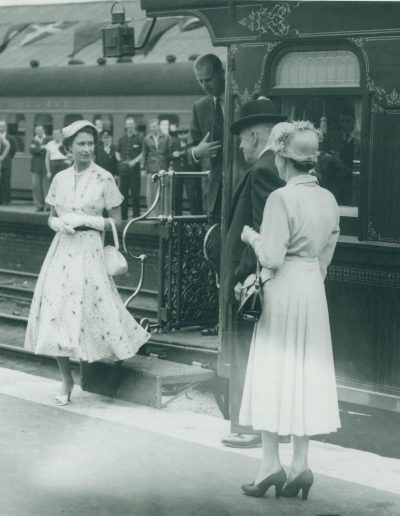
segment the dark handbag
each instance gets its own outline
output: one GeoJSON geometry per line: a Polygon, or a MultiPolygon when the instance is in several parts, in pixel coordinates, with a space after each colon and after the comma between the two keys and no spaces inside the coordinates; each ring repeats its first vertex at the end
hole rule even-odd
{"type": "Polygon", "coordinates": [[[239,307],[237,312],[238,318],[248,321],[258,321],[261,315],[263,303],[263,297],[260,266],[258,260],[257,262],[256,272],[253,279],[251,279],[246,285],[247,279],[245,282],[241,294],[239,307]]]}

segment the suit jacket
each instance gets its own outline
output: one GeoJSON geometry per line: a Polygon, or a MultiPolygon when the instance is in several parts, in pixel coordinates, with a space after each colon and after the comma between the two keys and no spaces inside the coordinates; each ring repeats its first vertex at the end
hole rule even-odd
{"type": "MultiPolygon", "coordinates": [[[[6,137],[8,141],[10,144],[10,149],[8,153],[4,159],[1,165],[3,165],[1,167],[3,170],[7,169],[11,169],[11,161],[15,154],[17,150],[17,146],[16,141],[14,137],[7,134],[6,137]]],[[[4,148],[4,144],[0,141],[0,154],[3,152],[4,148]]]]}
{"type": "Polygon", "coordinates": [[[211,160],[205,158],[200,164],[193,161],[192,147],[198,144],[205,136],[209,132],[211,142],[213,138],[212,132],[213,128],[215,107],[214,98],[207,96],[194,103],[192,112],[191,131],[191,143],[188,147],[187,152],[187,157],[190,164],[198,170],[206,170],[210,169],[211,172],[208,184],[208,214],[215,222],[220,218],[222,178],[222,151],[220,151],[217,157],[211,160]]]}
{"type": "Polygon", "coordinates": [[[108,171],[114,176],[117,172],[116,146],[113,144],[111,144],[109,154],[104,147],[103,142],[99,142],[95,149],[95,161],[99,166],[108,171]]]}
{"type": "Polygon", "coordinates": [[[169,135],[161,133],[158,139],[158,144],[157,146],[152,135],[148,135],[144,138],[143,147],[143,156],[146,172],[150,174],[158,173],[161,170],[168,170],[171,157],[171,139],[169,135]]]}
{"type": "Polygon", "coordinates": [[[225,255],[227,259],[224,286],[225,296],[229,303],[235,303],[234,288],[238,281],[242,282],[251,274],[255,272],[256,266],[256,259],[255,254],[251,246],[244,244],[241,240],[241,233],[244,225],[248,225],[257,231],[260,230],[265,204],[269,194],[278,188],[285,186],[285,182],[280,178],[275,165],[275,155],[271,149],[262,154],[247,172],[235,190],[227,225],[226,248],[225,255]]]}
{"type": "Polygon", "coordinates": [[[43,147],[52,139],[47,136],[43,138],[42,144],[34,137],[31,142],[29,151],[32,155],[31,162],[31,172],[38,174],[46,174],[45,162],[46,152],[46,148],[43,147]]]}

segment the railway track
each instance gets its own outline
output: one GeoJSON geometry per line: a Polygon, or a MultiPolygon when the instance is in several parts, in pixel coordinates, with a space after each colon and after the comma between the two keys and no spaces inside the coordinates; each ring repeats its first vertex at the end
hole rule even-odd
{"type": "MultiPolygon", "coordinates": [[[[4,269],[0,269],[0,349],[9,352],[32,355],[23,348],[24,339],[31,301],[38,276],[37,274],[4,269]]],[[[143,346],[141,352],[158,356],[158,357],[185,363],[195,363],[209,367],[216,368],[217,350],[217,342],[207,337],[199,337],[198,329],[176,332],[167,334],[159,333],[154,333],[150,341],[143,346]]],[[[151,322],[156,322],[157,314],[157,291],[142,290],[128,309],[137,319],[146,318],[151,322]]],[[[132,289],[125,286],[116,286],[123,302],[131,295],[132,289]]]]}
{"type": "MultiPolygon", "coordinates": [[[[29,312],[29,308],[38,276],[38,274],[15,271],[4,269],[0,269],[0,320],[11,320],[23,322],[27,317],[29,312]],[[4,310],[5,305],[7,307],[5,312],[4,310]]],[[[134,316],[139,318],[146,317],[151,321],[155,321],[157,316],[157,292],[155,291],[142,289],[132,304],[128,309],[134,316]]],[[[118,292],[124,302],[132,293],[132,289],[124,286],[117,286],[118,292]]]]}

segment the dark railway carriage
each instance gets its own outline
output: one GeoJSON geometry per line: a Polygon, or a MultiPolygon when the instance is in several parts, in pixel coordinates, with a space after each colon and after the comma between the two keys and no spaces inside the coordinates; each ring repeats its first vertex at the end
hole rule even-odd
{"type": "MultiPolygon", "coordinates": [[[[256,93],[271,97],[290,118],[309,118],[325,132],[325,162],[320,161],[320,181],[334,192],[341,207],[341,236],[326,282],[330,312],[340,400],[400,412],[400,212],[398,208],[400,196],[400,70],[399,66],[400,40],[400,2],[284,2],[241,0],[141,0],[148,16],[195,15],[205,21],[215,46],[228,46],[227,87],[225,111],[224,202],[225,216],[229,208],[234,188],[240,178],[241,162],[236,140],[229,134],[228,128],[240,104],[256,93]],[[341,170],[331,159],[341,156],[341,170]]],[[[229,334],[230,316],[221,297],[220,337],[219,374],[229,376],[229,334]]]]}
{"type": "Polygon", "coordinates": [[[0,118],[6,118],[9,133],[16,137],[19,148],[13,163],[12,186],[14,196],[31,196],[30,156],[29,147],[35,124],[44,124],[47,134],[51,134],[53,128],[60,128],[78,119],[87,119],[93,121],[98,118],[103,119],[103,126],[111,130],[116,140],[123,134],[125,118],[129,115],[134,115],[140,130],[144,132],[148,121],[155,117],[186,124],[190,122],[192,103],[202,94],[193,74],[193,66],[191,63],[118,65],[111,68],[106,66],[17,69],[2,69],[0,81],[0,118]]]}

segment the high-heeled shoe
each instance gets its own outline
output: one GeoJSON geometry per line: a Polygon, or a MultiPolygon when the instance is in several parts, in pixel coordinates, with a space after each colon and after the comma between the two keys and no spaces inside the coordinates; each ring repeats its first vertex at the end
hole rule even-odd
{"type": "Polygon", "coordinates": [[[310,491],[314,479],[312,471],[309,469],[304,471],[293,480],[289,482],[284,485],[281,493],[283,497],[293,497],[297,496],[300,490],[302,490],[302,499],[307,501],[309,491],[310,491]]]}
{"type": "Polygon", "coordinates": [[[257,484],[253,482],[249,484],[245,484],[241,486],[243,493],[250,496],[259,497],[263,496],[271,486],[275,486],[275,495],[278,499],[281,493],[282,487],[287,479],[284,469],[282,469],[278,472],[270,475],[263,480],[257,484]]]}
{"type": "Polygon", "coordinates": [[[68,393],[56,396],[54,399],[54,404],[58,406],[64,406],[70,403],[71,401],[71,395],[74,385],[72,385],[68,393]]]}

